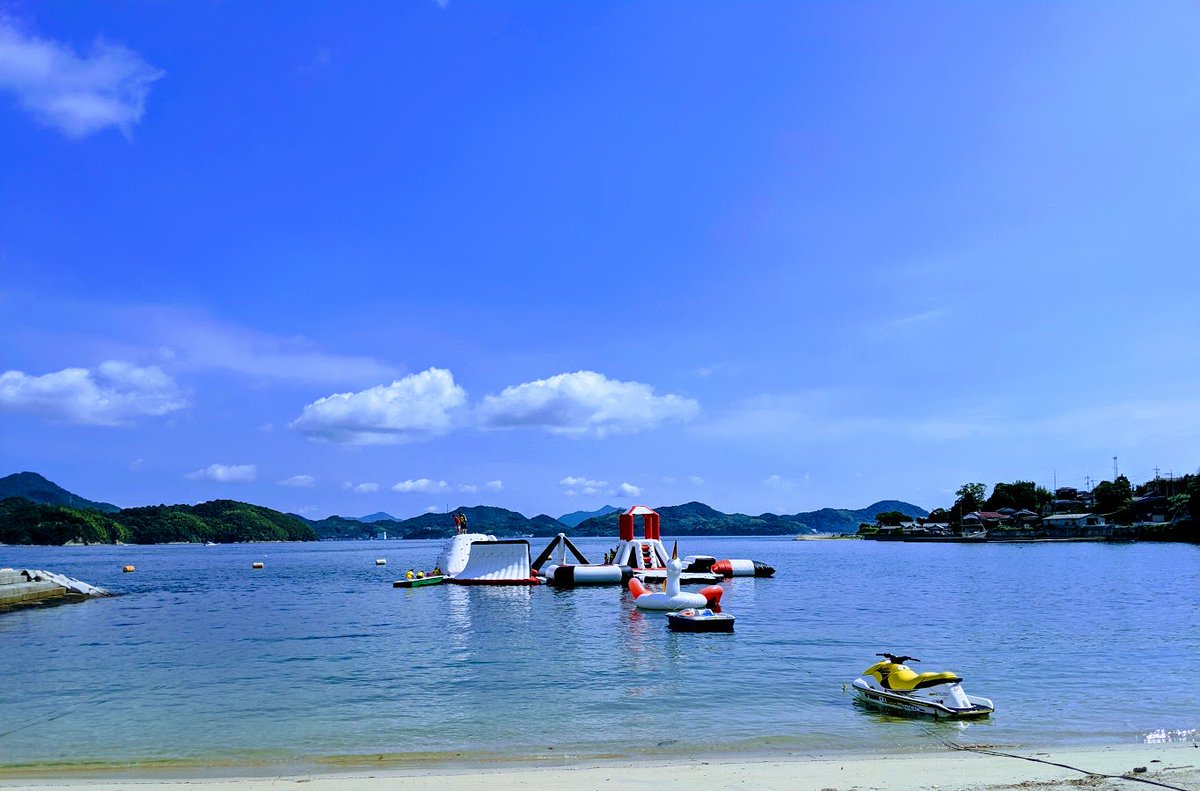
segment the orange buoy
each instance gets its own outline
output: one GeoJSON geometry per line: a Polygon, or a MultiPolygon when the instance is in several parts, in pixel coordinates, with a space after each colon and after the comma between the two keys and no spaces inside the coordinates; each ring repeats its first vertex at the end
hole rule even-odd
{"type": "Polygon", "coordinates": [[[264,568],[264,564],[261,562],[253,562],[252,564],[252,568],[255,569],[260,569],[264,568]]]}
{"type": "Polygon", "coordinates": [[[135,571],[135,566],[131,565],[126,565],[121,569],[125,573],[130,573],[135,571]]]}

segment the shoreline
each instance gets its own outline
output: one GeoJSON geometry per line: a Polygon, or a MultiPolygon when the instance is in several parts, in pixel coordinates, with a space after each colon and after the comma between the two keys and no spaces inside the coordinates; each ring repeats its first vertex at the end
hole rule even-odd
{"type": "Polygon", "coordinates": [[[224,766],[220,764],[93,766],[0,769],[0,780],[7,789],[49,791],[86,788],[92,791],[113,791],[135,785],[144,791],[190,789],[226,789],[233,786],[264,791],[289,784],[304,784],[306,791],[337,791],[414,787],[434,779],[451,788],[486,790],[555,786],[573,791],[607,788],[635,779],[640,784],[664,784],[716,791],[735,785],[769,789],[924,788],[979,790],[1019,787],[1042,789],[1112,789],[1142,787],[1149,781],[1157,787],[1200,790],[1200,747],[1194,741],[1097,747],[1061,747],[976,751],[945,748],[927,752],[768,756],[700,754],[669,759],[627,756],[572,756],[520,757],[492,755],[453,759],[446,754],[419,753],[380,762],[357,755],[353,763],[339,766],[334,760],[299,760],[288,765],[224,766]]]}

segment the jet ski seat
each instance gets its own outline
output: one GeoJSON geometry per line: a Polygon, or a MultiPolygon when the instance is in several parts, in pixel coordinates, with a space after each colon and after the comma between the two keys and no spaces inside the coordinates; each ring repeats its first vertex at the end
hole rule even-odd
{"type": "Polygon", "coordinates": [[[949,671],[939,672],[924,672],[919,674],[904,665],[891,664],[885,663],[883,667],[879,668],[880,683],[884,688],[899,691],[911,691],[949,683],[961,683],[962,679],[954,673],[949,671]]]}

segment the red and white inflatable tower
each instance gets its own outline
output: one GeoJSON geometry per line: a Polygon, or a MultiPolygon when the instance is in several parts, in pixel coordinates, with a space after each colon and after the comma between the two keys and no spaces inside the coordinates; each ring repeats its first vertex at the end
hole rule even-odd
{"type": "Polygon", "coordinates": [[[635,573],[649,571],[665,573],[670,554],[666,552],[660,537],[660,521],[659,514],[646,506],[636,505],[619,515],[619,541],[612,563],[630,567],[635,573]],[[635,538],[635,522],[637,515],[642,517],[645,538],[635,538]]]}

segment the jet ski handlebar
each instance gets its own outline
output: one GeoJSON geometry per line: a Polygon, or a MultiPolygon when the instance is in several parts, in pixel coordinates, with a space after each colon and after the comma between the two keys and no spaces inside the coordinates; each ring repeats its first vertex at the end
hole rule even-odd
{"type": "Polygon", "coordinates": [[[914,657],[906,656],[899,656],[888,653],[878,653],[875,655],[884,657],[890,661],[897,664],[902,664],[909,661],[914,662],[920,662],[921,660],[914,657]]]}

